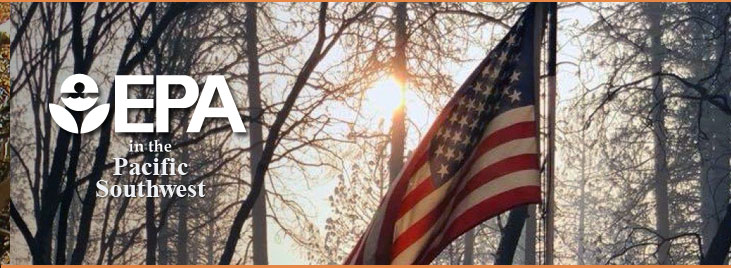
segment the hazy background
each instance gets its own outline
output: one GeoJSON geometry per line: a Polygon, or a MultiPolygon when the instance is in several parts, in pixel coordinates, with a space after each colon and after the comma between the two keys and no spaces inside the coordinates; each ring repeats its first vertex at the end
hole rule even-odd
{"type": "MultiPolygon", "coordinates": [[[[407,157],[446,101],[519,16],[526,3],[332,3],[324,7],[319,3],[209,4],[123,3],[72,5],[63,3],[13,4],[12,31],[18,41],[12,55],[12,158],[13,201],[24,221],[13,226],[13,263],[215,264],[227,250],[234,253],[231,263],[252,264],[341,263],[362,233],[387,186],[395,154],[407,157]],[[87,73],[99,83],[101,102],[107,99],[115,74],[176,74],[193,76],[202,85],[206,75],[223,74],[227,78],[250,135],[231,135],[225,120],[207,120],[202,133],[184,133],[191,110],[179,110],[171,114],[171,134],[119,135],[109,126],[77,139],[58,132],[47,112],[48,103],[58,103],[60,83],[71,73],[87,73]],[[113,177],[108,165],[113,157],[125,156],[127,143],[154,140],[175,144],[169,156],[191,164],[193,173],[182,177],[113,177]],[[199,199],[92,199],[87,185],[97,179],[119,180],[131,183],[151,178],[159,183],[206,183],[210,195],[199,199]],[[265,202],[246,200],[255,176],[251,166],[271,148],[264,180],[265,202]],[[242,203],[254,208],[233,248],[225,245],[242,203]],[[399,8],[407,14],[400,25],[396,13],[399,8]],[[320,37],[317,25],[324,25],[325,35],[320,37]],[[398,38],[405,38],[405,46],[395,45],[398,38]],[[295,103],[284,102],[289,95],[295,98],[295,103]]],[[[731,140],[729,24],[730,6],[724,3],[561,3],[558,16],[557,199],[555,257],[557,264],[696,264],[722,225],[729,201],[731,140]]],[[[464,264],[466,239],[475,240],[469,260],[477,264],[493,264],[506,215],[480,225],[471,237],[458,239],[433,262],[437,264],[464,264]]],[[[532,220],[537,228],[523,233],[514,263],[542,262],[543,223],[539,205],[532,220]],[[525,243],[535,243],[537,250],[526,250],[525,243]]],[[[130,95],[140,98],[153,98],[151,88],[136,88],[130,95]]],[[[140,110],[132,116],[139,121],[152,121],[153,110],[140,110]]],[[[127,155],[132,160],[142,162],[167,155],[127,155]]]]}

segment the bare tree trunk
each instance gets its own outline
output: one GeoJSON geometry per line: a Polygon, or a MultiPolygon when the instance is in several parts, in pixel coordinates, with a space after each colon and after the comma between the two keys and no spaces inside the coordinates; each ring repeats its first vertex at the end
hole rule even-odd
{"type": "MultiPolygon", "coordinates": [[[[250,115],[253,119],[250,125],[249,140],[250,138],[250,165],[251,177],[254,177],[261,157],[263,138],[261,120],[263,120],[262,113],[259,73],[258,51],[257,47],[258,43],[257,28],[257,3],[246,3],[245,33],[247,40],[246,53],[248,61],[248,68],[247,81],[249,104],[249,111],[250,115]]],[[[253,259],[254,265],[268,265],[267,242],[267,227],[266,218],[267,214],[266,203],[266,185],[262,185],[262,191],[255,203],[252,211],[253,251],[253,259]]]]}
{"type": "Polygon", "coordinates": [[[468,231],[463,237],[464,247],[463,265],[473,265],[474,263],[474,248],[475,236],[475,232],[474,228],[468,231]]]}
{"type": "MultiPolygon", "coordinates": [[[[145,198],[145,217],[146,247],[146,253],[145,264],[150,265],[157,264],[156,256],[157,252],[158,236],[158,229],[156,226],[157,217],[156,216],[156,198],[145,198]]],[[[144,154],[144,163],[152,163],[156,153],[147,150],[144,154]]],[[[157,184],[157,176],[153,175],[149,175],[144,178],[150,180],[152,185],[157,184]]],[[[146,122],[151,122],[152,114],[148,112],[146,115],[146,122]]],[[[153,141],[152,135],[149,135],[148,142],[153,141]]]]}
{"type": "Polygon", "coordinates": [[[74,244],[76,240],[76,231],[77,229],[74,223],[78,222],[78,212],[79,202],[74,200],[73,196],[72,199],[69,210],[69,217],[68,222],[72,223],[71,227],[67,234],[67,241],[65,256],[65,260],[70,260],[72,251],[74,247],[74,244]]]}
{"type": "MultiPolygon", "coordinates": [[[[731,246],[731,228],[719,228],[717,232],[710,243],[708,250],[701,261],[701,264],[710,265],[720,265],[725,263],[729,254],[731,246]]],[[[731,204],[728,204],[726,210],[725,215],[720,224],[722,226],[731,227],[731,204]]]]}
{"type": "MultiPolygon", "coordinates": [[[[177,233],[176,246],[177,252],[175,265],[188,265],[190,261],[188,249],[188,239],[189,235],[188,224],[188,202],[186,198],[178,200],[178,218],[177,233]]],[[[188,163],[190,160],[188,148],[184,148],[181,153],[181,163],[188,163]]],[[[182,175],[180,184],[186,185],[189,183],[187,175],[182,175]]],[[[187,125],[187,114],[183,120],[182,124],[187,125]]],[[[184,132],[183,139],[187,139],[187,135],[184,132]]]]}
{"type": "MultiPolygon", "coordinates": [[[[654,106],[652,111],[654,147],[654,171],[655,169],[654,188],[656,205],[655,209],[656,219],[656,227],[660,243],[657,255],[659,264],[670,264],[669,254],[670,243],[664,240],[670,236],[668,184],[670,177],[667,158],[667,136],[665,128],[665,109],[666,109],[664,88],[662,81],[659,76],[655,76],[652,81],[654,106]]],[[[661,73],[664,53],[662,41],[662,34],[661,23],[664,4],[660,3],[650,3],[645,8],[645,12],[650,24],[649,35],[651,40],[650,49],[650,73],[661,73]]]]}
{"type": "Polygon", "coordinates": [[[176,245],[177,252],[176,259],[176,265],[185,265],[190,264],[190,260],[189,256],[188,247],[189,247],[188,242],[189,231],[187,227],[188,213],[188,207],[187,201],[183,201],[186,199],[182,199],[177,202],[180,202],[180,205],[178,213],[178,225],[176,245]]]}
{"type": "Polygon", "coordinates": [[[406,30],[407,10],[407,3],[403,2],[396,3],[395,12],[395,31],[396,35],[395,54],[393,65],[394,76],[397,81],[402,98],[400,103],[394,112],[392,118],[392,123],[390,136],[391,154],[389,161],[389,170],[391,181],[397,176],[403,166],[404,158],[406,130],[405,127],[405,103],[403,99],[405,95],[407,75],[407,60],[406,56],[407,36],[406,30]]]}
{"type": "MultiPolygon", "coordinates": [[[[155,225],[156,218],[155,215],[155,198],[147,198],[146,201],[145,212],[146,210],[145,217],[146,245],[146,253],[145,264],[150,265],[156,264],[157,237],[157,229],[155,225]]],[[[152,180],[152,184],[156,184],[156,180],[154,176],[149,179],[152,180]]]]}
{"type": "Polygon", "coordinates": [[[508,221],[505,227],[502,231],[500,242],[497,252],[497,256],[494,265],[509,265],[513,263],[514,256],[522,231],[525,221],[528,216],[528,206],[524,205],[513,209],[509,212],[508,221]]]}
{"type": "Polygon", "coordinates": [[[73,199],[73,193],[75,193],[76,187],[76,169],[80,152],[81,140],[80,135],[74,135],[73,139],[71,153],[70,151],[71,158],[69,162],[69,169],[67,173],[67,182],[64,189],[61,201],[60,210],[58,214],[58,222],[56,238],[56,251],[55,264],[66,264],[67,249],[66,245],[67,241],[68,222],[71,206],[73,199]]]}
{"type": "MultiPolygon", "coordinates": [[[[162,265],[171,265],[171,253],[170,248],[168,243],[170,239],[171,231],[167,225],[169,220],[165,217],[161,217],[159,221],[159,225],[157,229],[157,249],[158,251],[157,264],[162,265]]],[[[170,200],[167,198],[162,198],[160,204],[161,211],[162,210],[170,205],[170,200]]],[[[169,180],[164,177],[160,177],[160,184],[164,185],[169,184],[169,180]]]]}
{"type": "MultiPolygon", "coordinates": [[[[205,249],[207,259],[205,264],[210,265],[215,264],[214,254],[216,253],[215,246],[217,242],[216,232],[216,228],[214,224],[208,224],[205,244],[206,250],[205,249]]],[[[214,219],[216,215],[215,210],[210,209],[206,213],[208,219],[214,219]]],[[[197,265],[201,262],[196,262],[197,265]]]]}
{"type": "Polygon", "coordinates": [[[537,222],[536,205],[528,205],[528,218],[525,224],[525,239],[524,262],[525,265],[536,265],[536,245],[537,237],[536,239],[537,222]]]}
{"type": "MultiPolygon", "coordinates": [[[[76,167],[68,166],[69,170],[65,170],[66,161],[69,154],[69,144],[71,140],[71,133],[62,130],[57,133],[56,145],[53,156],[53,160],[49,174],[43,178],[43,183],[40,218],[37,222],[37,231],[35,237],[39,246],[41,256],[33,256],[34,264],[50,264],[51,254],[51,242],[54,218],[61,202],[59,192],[64,172],[68,174],[70,170],[75,172],[76,167]]],[[[72,47],[74,58],[74,73],[87,74],[90,63],[90,61],[85,55],[84,39],[82,35],[82,19],[85,3],[75,3],[70,5],[72,17],[72,47]]],[[[77,111],[72,113],[78,124],[80,115],[77,111]]],[[[59,241],[61,247],[65,249],[65,241],[59,241]]],[[[65,219],[60,219],[59,222],[67,221],[65,219]]],[[[64,176],[67,178],[73,178],[73,176],[64,176]]],[[[71,163],[78,162],[71,159],[71,163]]],[[[78,155],[72,156],[78,159],[78,155]]]]}
{"type": "MultiPolygon", "coordinates": [[[[701,213],[702,225],[701,232],[704,252],[708,251],[714,238],[722,225],[720,224],[726,212],[725,208],[729,201],[729,193],[731,189],[731,170],[729,153],[731,149],[729,144],[729,137],[731,137],[731,117],[712,105],[705,105],[701,116],[699,129],[706,135],[699,135],[698,140],[701,158],[701,213]]],[[[731,57],[728,53],[727,42],[723,37],[719,37],[716,46],[716,58],[727,62],[731,61],[731,57]]],[[[724,4],[717,4],[719,11],[718,17],[719,29],[728,29],[728,17],[731,10],[724,4]]],[[[726,63],[720,70],[720,81],[728,81],[730,69],[726,63]]],[[[702,75],[705,76],[705,70],[701,70],[702,75]]],[[[726,90],[727,97],[730,92],[726,90]]],[[[719,93],[724,92],[721,88],[719,93]]]]}
{"type": "MultiPolygon", "coordinates": [[[[157,234],[158,264],[163,265],[170,265],[170,248],[168,244],[170,239],[169,238],[171,233],[168,226],[169,221],[168,217],[160,217],[159,222],[157,229],[157,234]]],[[[160,199],[160,206],[161,210],[168,208],[171,204],[172,200],[168,197],[164,197],[160,199]]],[[[166,176],[160,176],[160,183],[163,185],[169,184],[170,179],[166,176]]],[[[168,144],[169,142],[167,136],[162,139],[162,144],[168,144]]],[[[165,157],[164,153],[158,153],[158,159],[162,159],[165,157]]],[[[184,200],[187,198],[182,198],[180,199],[184,200]]],[[[186,164],[187,162],[181,162],[186,164]]],[[[180,203],[180,200],[176,201],[180,203]]]]}

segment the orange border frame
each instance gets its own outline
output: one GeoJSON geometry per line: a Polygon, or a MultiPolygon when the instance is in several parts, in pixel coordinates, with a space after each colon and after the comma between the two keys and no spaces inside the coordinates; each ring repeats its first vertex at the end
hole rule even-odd
{"type": "MultiPolygon", "coordinates": [[[[125,1],[111,0],[100,0],[96,1],[82,0],[72,0],[68,1],[56,0],[46,0],[45,2],[219,2],[223,3],[230,2],[323,2],[321,1],[289,0],[277,1],[269,0],[259,1],[245,0],[241,1],[229,0],[173,0],[168,1],[160,0],[125,1]]],[[[577,1],[569,1],[565,0],[555,1],[545,0],[523,1],[517,1],[511,0],[507,1],[485,0],[457,0],[451,1],[437,0],[433,1],[423,0],[401,1],[391,1],[375,0],[371,1],[363,0],[349,0],[345,1],[324,1],[327,2],[577,2],[577,1]]],[[[594,0],[588,1],[578,1],[580,2],[709,2],[709,1],[699,0],[674,1],[662,0],[623,1],[594,0]]],[[[30,0],[10,1],[3,1],[1,2],[39,2],[37,1],[30,0]]],[[[720,1],[711,1],[712,2],[731,2],[731,0],[722,0],[720,1]]]]}
{"type": "MultiPolygon", "coordinates": [[[[232,265],[228,266],[220,265],[113,265],[109,266],[105,265],[44,265],[44,267],[65,267],[88,268],[106,268],[115,266],[136,268],[159,267],[179,267],[183,266],[192,267],[226,267],[249,268],[257,267],[262,268],[291,268],[298,265],[232,265]]],[[[540,265],[437,265],[440,267],[450,268],[471,267],[500,267],[533,268],[540,265]]],[[[362,265],[358,267],[371,268],[403,268],[428,267],[431,265],[362,265]]],[[[606,265],[547,265],[552,267],[573,268],[581,267],[584,268],[606,268],[606,265]]],[[[612,267],[623,268],[648,267],[651,268],[661,268],[670,267],[670,265],[611,265],[612,267]]],[[[346,265],[300,265],[304,266],[322,268],[336,268],[349,267],[346,265]]],[[[7,267],[26,268],[34,268],[39,267],[34,265],[7,265],[7,267]]],[[[702,267],[715,268],[728,268],[728,265],[705,265],[702,267]]],[[[697,265],[672,265],[672,267],[694,267],[697,265]]]]}

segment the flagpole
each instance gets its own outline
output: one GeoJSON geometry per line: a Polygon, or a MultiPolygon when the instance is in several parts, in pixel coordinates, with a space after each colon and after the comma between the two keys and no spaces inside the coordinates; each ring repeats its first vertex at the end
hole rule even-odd
{"type": "Polygon", "coordinates": [[[557,3],[549,3],[549,18],[548,55],[547,59],[548,67],[548,86],[547,90],[548,98],[548,116],[547,120],[548,128],[548,138],[546,162],[546,198],[545,241],[545,264],[550,265],[554,264],[554,217],[555,207],[554,194],[555,166],[555,138],[556,96],[556,58],[557,26],[557,3]]]}

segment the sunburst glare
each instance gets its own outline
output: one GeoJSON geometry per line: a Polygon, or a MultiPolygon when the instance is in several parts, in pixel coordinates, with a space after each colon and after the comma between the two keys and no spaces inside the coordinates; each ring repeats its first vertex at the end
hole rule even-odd
{"type": "Polygon", "coordinates": [[[398,82],[392,76],[388,76],[382,78],[374,83],[372,87],[366,92],[366,100],[367,104],[366,109],[370,110],[376,118],[390,118],[394,110],[398,108],[404,101],[404,92],[398,82]]]}

